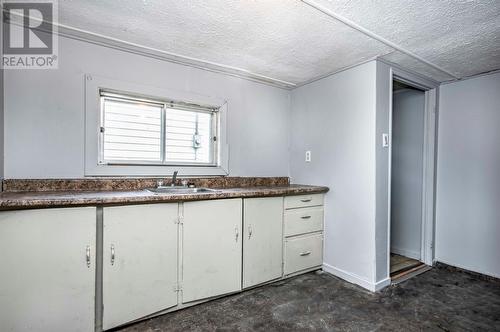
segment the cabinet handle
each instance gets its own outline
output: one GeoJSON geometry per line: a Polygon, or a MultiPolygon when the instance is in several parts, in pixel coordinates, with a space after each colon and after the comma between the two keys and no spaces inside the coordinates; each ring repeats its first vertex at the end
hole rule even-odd
{"type": "Polygon", "coordinates": [[[311,215],[306,215],[308,216],[303,216],[300,218],[305,219],[310,219],[311,217],[311,215]]]}
{"type": "Polygon", "coordinates": [[[306,203],[304,202],[309,202],[313,199],[300,199],[302,200],[300,201],[306,203]]]}
{"type": "Polygon", "coordinates": [[[311,251],[306,251],[308,252],[304,252],[300,253],[300,256],[307,256],[311,254],[311,251]]]}
{"type": "Polygon", "coordinates": [[[235,241],[238,242],[239,232],[239,231],[238,227],[235,227],[235,241]]]}
{"type": "Polygon", "coordinates": [[[250,239],[252,235],[253,231],[251,225],[249,225],[248,230],[248,235],[249,233],[248,238],[250,239]]]}
{"type": "Polygon", "coordinates": [[[87,246],[86,247],[86,263],[88,268],[90,268],[91,262],[91,249],[89,245],[87,246]]]}
{"type": "Polygon", "coordinates": [[[114,245],[111,245],[111,265],[114,265],[115,257],[115,250],[114,245]]]}

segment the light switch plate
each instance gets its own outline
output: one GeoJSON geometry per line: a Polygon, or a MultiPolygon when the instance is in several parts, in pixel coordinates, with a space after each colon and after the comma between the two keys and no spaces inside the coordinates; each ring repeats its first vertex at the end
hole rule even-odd
{"type": "Polygon", "coordinates": [[[310,152],[309,150],[305,152],[305,161],[307,162],[311,162],[311,150],[310,152]]]}
{"type": "Polygon", "coordinates": [[[385,147],[389,147],[389,135],[387,133],[383,133],[382,136],[382,146],[385,147]]]}

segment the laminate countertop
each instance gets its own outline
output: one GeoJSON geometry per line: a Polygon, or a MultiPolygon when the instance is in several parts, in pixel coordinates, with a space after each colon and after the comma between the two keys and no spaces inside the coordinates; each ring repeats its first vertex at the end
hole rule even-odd
{"type": "Polygon", "coordinates": [[[0,193],[0,210],[7,210],[41,208],[81,206],[112,205],[118,205],[152,203],[189,201],[234,198],[265,197],[325,193],[330,189],[328,187],[291,184],[286,186],[268,186],[232,188],[213,188],[217,191],[190,193],[153,193],[147,190],[121,191],[56,191],[50,192],[46,191],[34,192],[6,192],[0,193]]]}

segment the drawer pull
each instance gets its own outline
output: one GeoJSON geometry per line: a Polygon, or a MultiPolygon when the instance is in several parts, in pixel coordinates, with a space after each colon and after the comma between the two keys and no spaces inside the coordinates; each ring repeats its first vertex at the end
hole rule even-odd
{"type": "Polygon", "coordinates": [[[308,216],[303,216],[300,218],[305,219],[310,219],[311,217],[311,215],[306,215],[308,216]]]}
{"type": "Polygon", "coordinates": [[[306,251],[308,252],[304,252],[300,253],[300,256],[307,256],[311,254],[311,251],[306,251]]]}
{"type": "Polygon", "coordinates": [[[311,202],[312,199],[301,199],[301,202],[307,203],[305,202],[311,202]]]}

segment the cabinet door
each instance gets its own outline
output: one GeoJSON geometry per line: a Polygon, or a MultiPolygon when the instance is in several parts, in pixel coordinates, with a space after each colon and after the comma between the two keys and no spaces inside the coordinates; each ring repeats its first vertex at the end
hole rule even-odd
{"type": "Polygon", "coordinates": [[[94,331],[95,266],[96,209],[92,207],[78,208],[50,209],[0,212],[0,331],[94,331]]]}
{"type": "Polygon", "coordinates": [[[177,249],[178,227],[176,223],[178,216],[178,203],[172,204],[157,204],[109,207],[103,208],[103,329],[108,329],[177,305],[177,294],[174,288],[177,283],[177,249]]]}
{"type": "Polygon", "coordinates": [[[282,254],[283,240],[283,197],[271,197],[269,198],[256,198],[244,199],[243,258],[243,286],[244,288],[256,285],[282,276],[282,266],[283,258],[282,254]]]}
{"type": "Polygon", "coordinates": [[[241,290],[241,252],[242,199],[227,199],[225,200],[215,200],[184,203],[183,238],[183,270],[182,293],[184,303],[241,290]]]}

